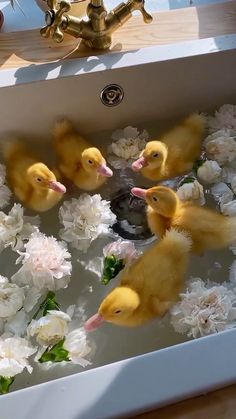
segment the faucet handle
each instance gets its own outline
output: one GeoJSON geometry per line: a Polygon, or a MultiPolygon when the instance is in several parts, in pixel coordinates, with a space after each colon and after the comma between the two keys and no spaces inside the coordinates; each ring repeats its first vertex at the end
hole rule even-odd
{"type": "Polygon", "coordinates": [[[58,0],[48,0],[47,3],[50,9],[46,12],[45,16],[46,26],[41,29],[40,32],[42,36],[47,38],[48,37],[52,36],[52,37],[55,41],[59,43],[63,41],[64,37],[64,33],[61,29],[61,25],[63,21],[64,13],[66,13],[70,10],[71,6],[69,2],[65,0],[61,0],[59,3],[58,0]]]}
{"type": "Polygon", "coordinates": [[[153,17],[146,11],[144,7],[145,1],[143,0],[129,0],[127,4],[131,11],[138,10],[142,13],[143,19],[145,23],[151,23],[153,19],[153,17]]]}
{"type": "Polygon", "coordinates": [[[153,17],[145,10],[144,5],[140,8],[141,14],[142,12],[143,19],[145,23],[151,23],[153,19],[153,17]]]}

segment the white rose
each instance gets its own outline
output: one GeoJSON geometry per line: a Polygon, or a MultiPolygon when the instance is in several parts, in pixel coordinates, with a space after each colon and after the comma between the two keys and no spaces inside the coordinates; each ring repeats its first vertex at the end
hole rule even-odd
{"type": "Polygon", "coordinates": [[[208,125],[210,132],[216,132],[214,131],[225,129],[233,132],[236,133],[236,106],[231,104],[225,104],[220,107],[218,111],[216,111],[214,117],[210,116],[208,119],[208,125]]]}
{"type": "Polygon", "coordinates": [[[204,194],[203,187],[197,180],[193,181],[195,182],[185,183],[177,189],[177,194],[182,201],[194,201],[201,205],[201,206],[205,204],[205,199],[204,194]]]}
{"type": "Polygon", "coordinates": [[[231,166],[226,166],[222,167],[222,173],[221,177],[223,181],[227,183],[231,183],[232,179],[236,176],[236,169],[230,165],[231,166]]]}
{"type": "Polygon", "coordinates": [[[210,184],[218,182],[220,179],[221,174],[222,170],[219,165],[216,161],[208,160],[209,161],[205,161],[199,168],[197,172],[197,175],[200,181],[210,184]]]}
{"type": "Polygon", "coordinates": [[[141,152],[145,148],[148,137],[148,133],[144,130],[141,134],[136,128],[131,127],[127,127],[123,130],[119,130],[115,131],[112,135],[113,142],[108,146],[108,161],[114,168],[119,169],[123,169],[131,166],[133,162],[138,158],[141,152]]]}
{"type": "Polygon", "coordinates": [[[223,203],[223,201],[220,205],[220,209],[223,214],[229,216],[235,216],[236,214],[236,200],[234,200],[227,203],[223,203]]]}
{"type": "Polygon", "coordinates": [[[233,193],[231,190],[225,183],[221,182],[215,185],[211,188],[211,192],[215,200],[220,202],[221,203],[227,203],[233,200],[233,193]]]}
{"type": "Polygon", "coordinates": [[[43,346],[44,345],[48,346],[53,345],[63,339],[68,331],[68,324],[71,320],[69,315],[61,311],[54,310],[50,310],[47,315],[42,317],[38,320],[32,320],[28,327],[27,332],[29,336],[35,336],[38,343],[43,346]]]}
{"type": "Polygon", "coordinates": [[[231,136],[231,132],[228,130],[220,130],[215,133],[210,135],[205,139],[204,143],[207,154],[210,159],[216,160],[220,164],[224,164],[233,161],[236,157],[236,146],[235,137],[231,136]]]}
{"type": "Polygon", "coordinates": [[[74,330],[67,335],[63,346],[69,353],[69,357],[72,362],[76,364],[78,364],[84,367],[91,364],[90,362],[83,358],[91,351],[89,350],[91,350],[87,342],[85,330],[83,328],[79,328],[74,330]]]}

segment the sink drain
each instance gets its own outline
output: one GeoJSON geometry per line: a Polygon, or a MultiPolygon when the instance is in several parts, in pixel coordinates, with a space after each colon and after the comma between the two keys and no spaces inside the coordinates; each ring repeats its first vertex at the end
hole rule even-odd
{"type": "Polygon", "coordinates": [[[100,95],[101,100],[104,105],[109,106],[116,106],[122,102],[124,96],[124,92],[121,86],[114,84],[109,84],[111,85],[107,85],[102,91],[100,95]]]}
{"type": "Polygon", "coordinates": [[[147,240],[153,236],[148,226],[146,219],[146,205],[145,201],[133,196],[129,190],[120,190],[114,197],[111,201],[111,208],[112,212],[116,214],[117,218],[117,222],[112,226],[113,231],[123,238],[129,240],[147,240]]]}

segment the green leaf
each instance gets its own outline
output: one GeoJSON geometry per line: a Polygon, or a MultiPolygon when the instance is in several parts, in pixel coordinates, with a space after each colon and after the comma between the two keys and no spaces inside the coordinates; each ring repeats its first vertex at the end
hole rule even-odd
{"type": "Polygon", "coordinates": [[[102,277],[102,282],[105,286],[106,285],[110,282],[111,279],[115,278],[118,274],[124,267],[125,265],[123,260],[121,259],[116,258],[114,255],[109,256],[105,257],[104,266],[102,277]]]}
{"type": "Polygon", "coordinates": [[[187,177],[186,178],[185,177],[181,183],[180,182],[180,186],[181,186],[187,183],[192,183],[197,179],[193,177],[187,177]]]}
{"type": "Polygon", "coordinates": [[[15,378],[13,377],[6,377],[0,376],[0,394],[5,394],[9,393],[9,390],[11,385],[14,381],[15,378]]]}
{"type": "Polygon", "coordinates": [[[56,300],[56,298],[55,293],[54,293],[51,291],[50,290],[47,294],[46,298],[44,300],[40,305],[38,309],[32,318],[35,319],[36,319],[38,315],[42,310],[43,312],[43,316],[46,316],[49,310],[55,310],[60,311],[60,306],[56,300]]]}
{"type": "Polygon", "coordinates": [[[45,352],[42,355],[39,360],[40,363],[49,362],[55,362],[70,361],[69,354],[69,352],[63,347],[65,339],[66,338],[64,338],[52,347],[47,348],[45,352]]]}
{"type": "Polygon", "coordinates": [[[200,167],[201,167],[206,160],[207,159],[199,159],[197,160],[196,160],[193,166],[193,170],[195,173],[196,175],[199,168],[200,167]]]}

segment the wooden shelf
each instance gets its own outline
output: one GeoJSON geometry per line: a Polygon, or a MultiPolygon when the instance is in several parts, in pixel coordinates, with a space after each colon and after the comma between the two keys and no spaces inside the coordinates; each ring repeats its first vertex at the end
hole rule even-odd
{"type": "MultiPolygon", "coordinates": [[[[183,41],[200,39],[236,33],[236,1],[231,1],[225,3],[213,4],[205,6],[184,8],[159,13],[155,13],[153,22],[149,25],[145,24],[140,16],[135,16],[116,32],[113,37],[113,43],[110,53],[120,51],[129,51],[151,46],[175,43],[183,41]]],[[[66,58],[78,58],[93,55],[104,54],[104,52],[92,51],[83,46],[81,42],[66,35],[63,44],[57,44],[51,40],[46,40],[41,37],[38,29],[7,33],[0,33],[0,69],[7,68],[23,67],[35,64],[57,61],[66,58]]]]}
{"type": "Polygon", "coordinates": [[[134,416],[138,419],[203,419],[207,418],[212,419],[235,419],[236,415],[236,385],[235,385],[208,394],[208,395],[198,397],[185,401],[148,413],[138,416],[134,416]]]}

